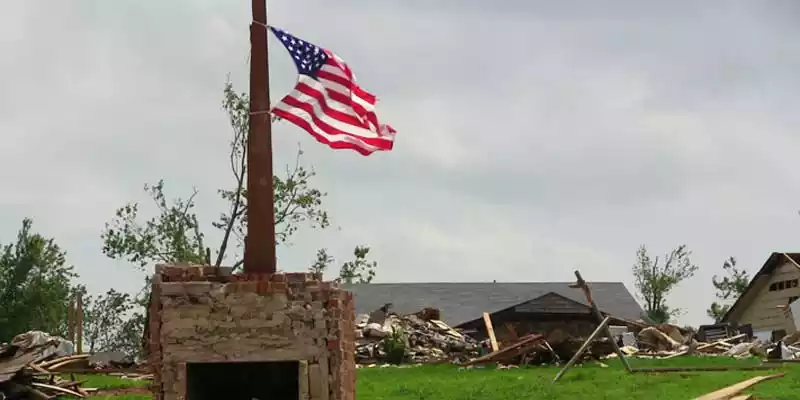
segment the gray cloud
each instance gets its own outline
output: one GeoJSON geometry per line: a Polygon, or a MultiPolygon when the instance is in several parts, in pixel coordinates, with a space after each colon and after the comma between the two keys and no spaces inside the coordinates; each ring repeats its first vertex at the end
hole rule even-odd
{"type": "MultiPolygon", "coordinates": [[[[304,270],[317,247],[328,247],[341,259],[358,243],[370,244],[381,266],[381,281],[570,280],[576,267],[590,280],[624,280],[632,289],[630,269],[637,245],[646,244],[659,254],[682,242],[694,249],[701,271],[670,298],[687,312],[682,322],[704,323],[704,308],[712,299],[709,280],[726,256],[735,255],[753,272],[772,250],[794,250],[800,192],[793,151],[800,143],[796,133],[800,56],[796,22],[800,9],[792,2],[673,2],[660,4],[637,2],[504,2],[502,6],[477,1],[329,2],[314,0],[299,6],[291,2],[270,2],[270,22],[340,54],[354,68],[362,84],[380,96],[380,113],[399,130],[395,151],[366,158],[325,148],[286,123],[274,126],[276,166],[292,162],[298,142],[318,172],[318,185],[330,193],[326,203],[340,230],[300,232],[292,246],[279,249],[282,268],[304,270]]],[[[136,290],[141,276],[123,263],[107,261],[100,253],[99,231],[116,207],[129,200],[143,200],[141,185],[165,177],[171,195],[185,195],[194,185],[200,189],[198,212],[210,223],[222,206],[214,190],[229,184],[226,147],[229,131],[220,106],[222,84],[228,72],[239,89],[246,91],[249,9],[219,1],[82,1],[53,3],[32,0],[5,2],[0,9],[0,77],[0,129],[6,139],[0,150],[6,192],[0,199],[0,239],[10,240],[23,216],[33,216],[40,231],[57,237],[94,292],[111,287],[136,290]]],[[[272,98],[275,102],[295,84],[294,66],[276,41],[270,41],[272,98]]]]}

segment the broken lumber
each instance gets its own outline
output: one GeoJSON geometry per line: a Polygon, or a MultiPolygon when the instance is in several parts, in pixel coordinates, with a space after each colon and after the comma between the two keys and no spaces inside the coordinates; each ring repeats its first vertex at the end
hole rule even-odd
{"type": "MultiPolygon", "coordinates": [[[[702,350],[716,346],[722,344],[727,345],[731,345],[726,341],[733,340],[742,338],[746,336],[746,334],[740,334],[733,337],[716,341],[711,343],[708,343],[701,345],[694,349],[694,351],[702,350]]],[[[688,349],[666,356],[661,359],[669,359],[687,354],[692,350],[688,349]]]]}
{"type": "Polygon", "coordinates": [[[775,366],[764,365],[748,366],[737,366],[733,365],[731,366],[725,366],[717,367],[719,366],[697,367],[663,367],[641,368],[635,368],[631,371],[634,373],[649,373],[672,372],[713,372],[736,371],[749,371],[770,370],[774,370],[775,366]]]}
{"type": "Polygon", "coordinates": [[[743,391],[761,382],[782,377],[786,374],[781,373],[777,374],[754,377],[730,386],[707,394],[696,398],[695,400],[729,400],[743,391]]]}
{"type": "Polygon", "coordinates": [[[518,342],[499,350],[477,358],[463,364],[463,366],[467,366],[484,363],[495,362],[501,362],[520,355],[524,355],[526,351],[531,351],[540,341],[544,339],[543,335],[537,334],[529,334],[520,339],[518,342]]]}
{"type": "Polygon", "coordinates": [[[491,319],[490,315],[487,311],[483,313],[483,318],[485,325],[490,341],[492,352],[495,352],[499,350],[491,319]]]}
{"type": "Polygon", "coordinates": [[[573,356],[567,363],[558,373],[553,380],[552,383],[556,383],[565,373],[581,356],[588,347],[595,339],[607,326],[610,320],[607,316],[598,326],[573,356]]]}
{"type": "MultiPolygon", "coordinates": [[[[583,291],[591,310],[598,324],[602,324],[604,319],[593,299],[591,291],[588,285],[581,275],[579,271],[574,271],[577,281],[575,285],[571,285],[571,287],[579,288],[583,291]]],[[[625,367],[628,372],[632,372],[632,369],[628,361],[612,336],[610,331],[606,325],[604,332],[608,338],[615,352],[625,367]]]]}

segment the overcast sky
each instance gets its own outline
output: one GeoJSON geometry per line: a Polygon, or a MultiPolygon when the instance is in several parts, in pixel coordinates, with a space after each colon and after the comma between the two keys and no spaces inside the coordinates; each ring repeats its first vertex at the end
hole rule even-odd
{"type": "MultiPolygon", "coordinates": [[[[540,1],[406,0],[401,2],[340,0],[274,0],[269,5],[269,22],[339,54],[351,65],[363,86],[380,96],[379,114],[398,131],[394,151],[363,157],[352,151],[331,151],[294,126],[279,122],[274,129],[276,170],[293,161],[298,142],[306,152],[304,161],[317,169],[316,186],[330,193],[325,202],[335,227],[326,231],[301,230],[291,246],[278,249],[281,270],[305,271],[320,246],[339,258],[349,257],[355,244],[369,244],[379,265],[378,281],[569,281],[578,267],[587,280],[622,281],[633,291],[631,268],[638,245],[645,244],[656,255],[687,243],[700,270],[669,297],[670,305],[687,309],[680,323],[706,323],[705,309],[714,298],[710,280],[727,256],[736,256],[745,268],[754,273],[772,251],[800,251],[800,175],[797,161],[800,89],[800,7],[795,1],[540,1]]],[[[118,207],[131,200],[146,201],[141,185],[164,177],[169,197],[186,196],[196,185],[198,210],[212,244],[222,236],[209,225],[224,207],[215,190],[231,185],[226,155],[230,131],[219,102],[227,73],[239,90],[247,90],[249,2],[214,0],[63,0],[5,0],[0,7],[0,168],[4,171],[0,201],[0,242],[12,241],[23,217],[32,216],[37,230],[58,240],[93,293],[115,288],[131,292],[141,286],[141,272],[101,255],[100,231],[118,207]]],[[[287,93],[296,81],[295,69],[284,49],[270,37],[272,101],[287,93]]]]}

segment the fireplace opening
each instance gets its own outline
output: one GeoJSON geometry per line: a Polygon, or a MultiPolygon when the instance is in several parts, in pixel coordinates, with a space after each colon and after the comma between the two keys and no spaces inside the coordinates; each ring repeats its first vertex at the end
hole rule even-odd
{"type": "Polygon", "coordinates": [[[200,363],[186,363],[186,400],[218,400],[222,399],[239,400],[295,400],[299,398],[299,361],[283,361],[279,362],[238,362],[222,363],[218,362],[200,363]]]}

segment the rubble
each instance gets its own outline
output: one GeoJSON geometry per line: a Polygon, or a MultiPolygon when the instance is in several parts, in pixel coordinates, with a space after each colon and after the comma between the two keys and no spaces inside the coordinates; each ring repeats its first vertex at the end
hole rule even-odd
{"type": "MultiPolygon", "coordinates": [[[[460,363],[479,356],[479,347],[477,341],[455,330],[442,321],[435,319],[426,320],[416,314],[401,316],[389,313],[385,318],[382,324],[370,321],[381,320],[374,315],[360,317],[357,326],[356,360],[362,364],[371,364],[381,362],[397,363],[401,362],[424,363],[447,362],[460,363]],[[388,344],[394,341],[402,341],[401,345],[405,350],[403,356],[394,360],[387,350],[388,344]]],[[[435,315],[439,314],[428,309],[423,311],[424,315],[435,315]]]]}
{"type": "MultiPolygon", "coordinates": [[[[449,326],[441,320],[440,311],[434,308],[427,308],[411,314],[399,315],[390,311],[391,304],[387,304],[377,310],[359,317],[356,326],[356,360],[361,365],[396,364],[453,363],[468,366],[485,363],[497,363],[501,365],[534,365],[553,364],[560,365],[563,361],[571,359],[579,350],[587,338],[572,336],[558,329],[547,332],[529,332],[519,337],[513,325],[507,323],[502,326],[510,340],[500,341],[496,351],[491,351],[488,338],[481,342],[449,326]]],[[[591,360],[599,362],[604,359],[618,357],[613,350],[615,342],[626,356],[644,358],[671,358],[688,355],[732,357],[738,359],[750,357],[769,358],[779,360],[800,358],[800,346],[795,346],[800,339],[800,334],[788,335],[779,343],[769,343],[758,339],[748,338],[748,334],[729,331],[736,336],[713,336],[719,340],[704,342],[698,341],[698,333],[691,328],[684,328],[670,324],[648,324],[642,321],[631,322],[608,316],[612,320],[625,326],[613,326],[613,342],[603,335],[596,337],[575,362],[579,363],[591,360]]]]}
{"type": "Polygon", "coordinates": [[[0,393],[4,399],[21,399],[32,398],[45,399],[60,395],[68,395],[76,397],[87,397],[88,393],[79,387],[79,382],[67,381],[57,377],[57,373],[52,371],[76,361],[88,357],[88,355],[73,355],[73,344],[63,339],[38,331],[30,331],[14,337],[10,344],[3,345],[0,349],[0,393]]]}
{"type": "MultiPolygon", "coordinates": [[[[31,331],[15,336],[10,343],[0,345],[0,399],[49,399],[61,396],[67,396],[81,398],[99,393],[97,388],[82,388],[81,383],[73,378],[65,380],[62,376],[73,373],[110,372],[109,368],[116,363],[119,354],[100,354],[96,357],[89,354],[74,354],[74,345],[70,341],[39,331],[31,331]]],[[[118,372],[109,374],[131,379],[152,379],[152,375],[133,372],[118,372]]]]}

